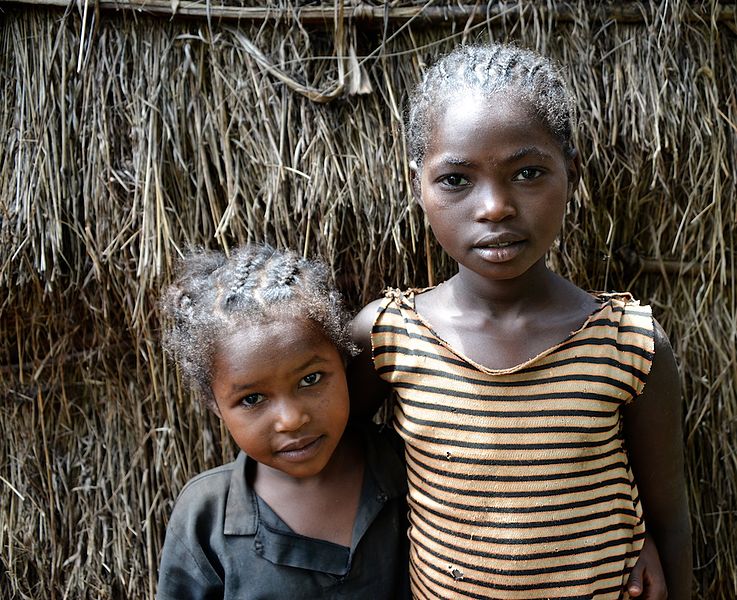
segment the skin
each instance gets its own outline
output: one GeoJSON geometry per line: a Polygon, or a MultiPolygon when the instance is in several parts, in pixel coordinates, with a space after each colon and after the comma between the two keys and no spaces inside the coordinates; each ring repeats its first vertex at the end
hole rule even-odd
{"type": "MultiPolygon", "coordinates": [[[[670,344],[660,325],[655,323],[655,357],[647,383],[641,396],[626,407],[624,414],[624,432],[630,460],[644,508],[647,526],[657,548],[665,575],[668,599],[691,599],[692,564],[690,523],[684,473],[682,420],[678,371],[670,344]]],[[[648,589],[647,572],[643,576],[644,590],[648,589]]],[[[650,597],[646,594],[639,597],[650,597]]]]}
{"type": "MultiPolygon", "coordinates": [[[[566,338],[571,332],[579,329],[598,306],[592,297],[572,283],[547,269],[545,255],[559,234],[566,204],[575,190],[581,173],[578,155],[566,156],[559,141],[536,119],[522,99],[510,92],[487,99],[472,95],[458,96],[437,113],[422,169],[415,169],[414,192],[438,241],[458,265],[458,273],[443,284],[416,297],[416,310],[430,323],[439,336],[471,360],[492,370],[517,366],[566,338]]],[[[691,598],[691,545],[684,476],[679,384],[673,353],[660,326],[656,324],[655,357],[644,393],[627,407],[624,415],[626,441],[650,533],[627,586],[631,597],[655,599],[691,598]]],[[[375,398],[385,396],[389,389],[374,371],[368,349],[353,362],[349,371],[355,412],[369,415],[376,407],[375,398]]],[[[354,341],[362,348],[370,349],[370,331],[379,300],[365,307],[353,322],[354,341]]]]}
{"type": "Polygon", "coordinates": [[[280,320],[238,328],[221,340],[212,364],[212,390],[215,400],[214,410],[224,423],[237,444],[256,464],[248,476],[257,493],[294,530],[303,535],[349,546],[363,479],[363,457],[359,443],[347,428],[349,401],[343,356],[318,328],[304,319],[285,318],[280,320]]]}

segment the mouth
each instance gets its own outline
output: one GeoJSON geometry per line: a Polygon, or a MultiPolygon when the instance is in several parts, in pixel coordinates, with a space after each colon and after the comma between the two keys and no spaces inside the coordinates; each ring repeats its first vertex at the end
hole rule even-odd
{"type": "Polygon", "coordinates": [[[525,240],[518,236],[510,234],[499,234],[501,235],[489,236],[480,240],[473,247],[474,251],[480,255],[483,260],[492,263],[502,263],[507,262],[515,258],[522,250],[525,240]]]}
{"type": "Polygon", "coordinates": [[[484,248],[489,248],[494,249],[505,248],[519,242],[514,242],[510,241],[508,242],[491,243],[483,246],[479,246],[477,247],[484,248]]]}
{"type": "Polygon", "coordinates": [[[308,436],[291,441],[285,444],[275,451],[280,457],[289,460],[293,460],[297,461],[306,459],[316,454],[325,438],[325,435],[315,435],[313,436],[308,436]]]}
{"type": "Polygon", "coordinates": [[[522,237],[518,235],[510,233],[500,233],[486,236],[477,241],[474,245],[475,248],[483,249],[487,248],[496,249],[506,248],[524,241],[522,237]]]}

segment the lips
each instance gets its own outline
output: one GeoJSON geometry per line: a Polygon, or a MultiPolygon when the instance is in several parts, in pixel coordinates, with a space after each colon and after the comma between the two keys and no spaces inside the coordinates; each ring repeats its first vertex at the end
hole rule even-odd
{"type": "Polygon", "coordinates": [[[313,436],[308,436],[293,440],[287,443],[280,447],[277,451],[281,453],[296,452],[304,449],[312,444],[322,437],[318,435],[313,436]]]}
{"type": "Polygon", "coordinates": [[[474,244],[474,248],[505,248],[519,242],[524,241],[524,238],[520,235],[509,232],[502,232],[500,233],[491,234],[483,237],[474,244]]]}
{"type": "Polygon", "coordinates": [[[524,247],[525,238],[517,234],[510,232],[502,232],[500,233],[490,234],[478,240],[473,247],[473,251],[486,262],[498,264],[508,262],[517,257],[522,251],[524,247]]]}
{"type": "Polygon", "coordinates": [[[511,245],[516,242],[500,242],[498,243],[491,243],[484,246],[482,247],[493,248],[503,248],[507,247],[511,245]]]}

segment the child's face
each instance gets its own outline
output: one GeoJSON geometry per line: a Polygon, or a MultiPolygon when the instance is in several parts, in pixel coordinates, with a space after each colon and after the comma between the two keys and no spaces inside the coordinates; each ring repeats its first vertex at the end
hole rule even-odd
{"type": "Polygon", "coordinates": [[[315,476],[327,465],[343,433],[348,419],[349,401],[343,358],[332,342],[318,329],[302,319],[285,318],[277,321],[235,330],[221,341],[213,363],[212,388],[218,412],[239,447],[258,462],[297,478],[315,476]]]}
{"type": "Polygon", "coordinates": [[[509,279],[520,276],[543,258],[559,233],[566,204],[578,179],[578,161],[566,158],[559,142],[532,114],[526,102],[512,95],[499,94],[489,99],[474,95],[467,95],[453,100],[436,116],[419,179],[419,201],[439,243],[460,265],[489,279],[509,279]]]}

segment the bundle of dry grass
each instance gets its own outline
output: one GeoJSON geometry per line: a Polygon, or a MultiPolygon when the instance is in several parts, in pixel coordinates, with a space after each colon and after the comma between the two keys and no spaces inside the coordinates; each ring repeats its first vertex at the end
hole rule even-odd
{"type": "Polygon", "coordinates": [[[526,1],[480,8],[404,2],[364,10],[363,22],[334,5],[311,5],[324,15],[302,22],[290,3],[273,1],[269,18],[221,21],[212,12],[188,19],[161,19],[127,11],[105,11],[106,2],[82,2],[67,9],[4,4],[0,11],[0,463],[0,594],[1,598],[153,598],[158,554],[172,501],[190,475],[233,457],[233,448],[216,421],[196,407],[163,357],[157,341],[156,298],[181,250],[190,245],[229,248],[246,240],[264,240],[327,256],[354,307],[376,296],[384,285],[422,285],[447,275],[451,266],[431,241],[411,198],[402,132],[403,99],[433,57],[460,42],[511,39],[554,56],[567,66],[579,111],[578,145],[585,162],[585,176],[553,262],[584,288],[629,290],[653,305],[681,360],[698,597],[718,599],[737,596],[737,462],[734,445],[737,416],[737,296],[735,288],[735,232],[737,228],[737,23],[734,11],[714,3],[630,3],[616,12],[578,0],[563,7],[526,1]]]}

